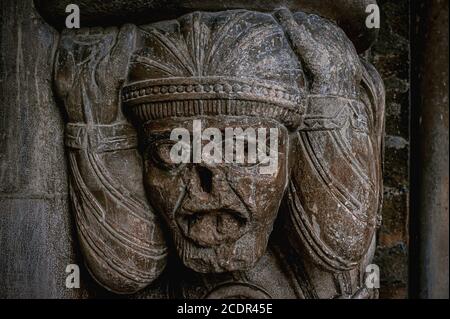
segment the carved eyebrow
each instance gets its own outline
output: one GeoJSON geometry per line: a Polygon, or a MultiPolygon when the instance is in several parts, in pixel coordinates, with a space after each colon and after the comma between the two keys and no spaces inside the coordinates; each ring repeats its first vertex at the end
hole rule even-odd
{"type": "Polygon", "coordinates": [[[158,132],[152,132],[147,140],[149,143],[153,143],[153,142],[166,139],[169,140],[170,138],[170,131],[162,131],[158,132]]]}

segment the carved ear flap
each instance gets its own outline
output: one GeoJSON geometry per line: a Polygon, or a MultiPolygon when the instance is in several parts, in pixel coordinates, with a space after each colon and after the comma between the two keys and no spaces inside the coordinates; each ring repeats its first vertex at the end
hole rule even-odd
{"type": "MultiPolygon", "coordinates": [[[[318,25],[323,19],[310,19],[308,23],[302,23],[306,15],[301,13],[293,15],[285,8],[275,14],[285,31],[298,58],[306,64],[313,82],[303,123],[296,135],[296,156],[287,195],[289,212],[287,226],[291,244],[304,256],[309,256],[315,263],[332,272],[346,271],[356,268],[367,252],[375,234],[381,194],[381,154],[379,122],[383,115],[383,105],[376,106],[382,99],[367,99],[368,86],[361,85],[362,66],[349,40],[344,38],[345,43],[338,43],[344,35],[335,36],[323,32],[332,32],[337,26],[330,28],[318,25]],[[335,81],[343,84],[334,86],[335,81]],[[363,89],[363,94],[358,93],[363,89]]],[[[374,87],[382,87],[381,79],[367,76],[364,79],[378,82],[374,87]]],[[[377,94],[383,94],[382,90],[378,90],[377,94]]]]}

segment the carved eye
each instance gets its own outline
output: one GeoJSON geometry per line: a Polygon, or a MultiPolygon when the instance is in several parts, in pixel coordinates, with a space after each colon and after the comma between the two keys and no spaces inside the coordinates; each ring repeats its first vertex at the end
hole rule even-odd
{"type": "Polygon", "coordinates": [[[260,164],[258,160],[258,143],[257,139],[244,137],[245,138],[237,138],[234,136],[232,141],[233,145],[233,166],[242,167],[248,167],[248,168],[256,166],[260,164]],[[242,149],[238,148],[237,145],[239,142],[242,146],[242,149]],[[237,160],[240,158],[240,161],[237,160]]]}
{"type": "MultiPolygon", "coordinates": [[[[264,144],[260,143],[259,145],[258,143],[258,150],[265,154],[266,156],[270,156],[271,152],[271,143],[270,136],[268,136],[265,140],[264,144]]],[[[278,143],[278,140],[276,140],[276,143],[278,143]]]]}
{"type": "Polygon", "coordinates": [[[149,158],[157,165],[163,168],[171,170],[176,168],[180,166],[180,163],[176,163],[172,162],[170,154],[172,148],[176,142],[169,140],[158,140],[153,142],[149,145],[148,152],[149,158]]]}

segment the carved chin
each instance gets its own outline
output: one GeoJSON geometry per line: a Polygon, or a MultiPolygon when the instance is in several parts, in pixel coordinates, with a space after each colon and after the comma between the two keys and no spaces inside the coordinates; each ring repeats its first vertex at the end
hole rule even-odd
{"type": "Polygon", "coordinates": [[[204,273],[219,273],[251,269],[265,252],[269,235],[269,231],[250,231],[235,241],[222,243],[221,245],[208,247],[206,246],[200,246],[191,240],[179,233],[174,233],[174,240],[177,253],[179,257],[185,266],[197,272],[204,273]]]}

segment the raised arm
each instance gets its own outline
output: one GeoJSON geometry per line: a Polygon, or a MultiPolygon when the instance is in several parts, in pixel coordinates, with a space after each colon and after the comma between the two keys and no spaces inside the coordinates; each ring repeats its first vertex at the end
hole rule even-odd
{"type": "Polygon", "coordinates": [[[364,263],[370,259],[370,248],[374,243],[375,230],[379,220],[378,210],[381,202],[382,190],[381,167],[384,106],[384,91],[382,81],[372,66],[360,60],[353,45],[342,30],[334,23],[315,15],[308,15],[300,12],[293,14],[286,9],[281,9],[274,14],[285,31],[294,51],[307,70],[309,92],[307,111],[297,136],[297,163],[293,170],[289,191],[289,206],[290,210],[289,227],[294,231],[290,231],[292,245],[327,271],[335,274],[353,271],[365,267],[364,263]]]}
{"type": "Polygon", "coordinates": [[[136,130],[126,121],[121,111],[120,89],[127,75],[129,58],[133,50],[135,39],[135,26],[126,25],[121,28],[87,28],[63,31],[56,56],[54,77],[56,93],[63,104],[67,119],[65,136],[70,172],[70,194],[77,227],[79,241],[87,268],[93,276],[102,286],[116,293],[132,293],[143,288],[157,278],[165,267],[167,251],[158,220],[146,200],[142,178],[142,164],[137,148],[136,130]]]}

